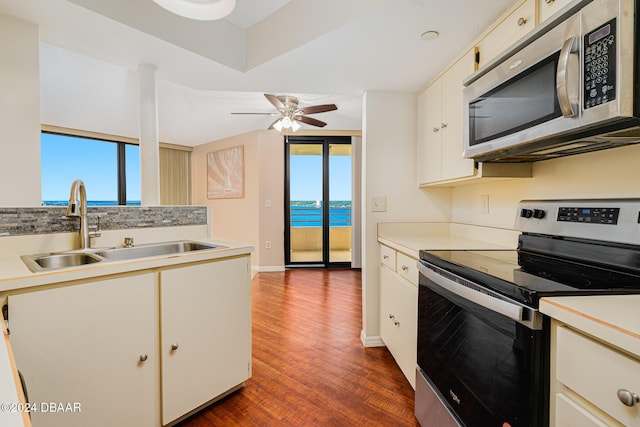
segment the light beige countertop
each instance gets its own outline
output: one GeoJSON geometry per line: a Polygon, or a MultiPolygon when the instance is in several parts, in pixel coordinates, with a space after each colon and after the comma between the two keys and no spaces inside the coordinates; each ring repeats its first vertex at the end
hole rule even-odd
{"type": "Polygon", "coordinates": [[[542,298],[540,302],[540,311],[545,314],[575,329],[599,339],[608,344],[637,357],[640,357],[640,295],[604,295],[602,296],[582,296],[550,297],[542,298]]]}
{"type": "Polygon", "coordinates": [[[494,249],[516,249],[519,232],[514,230],[451,223],[378,223],[378,242],[383,244],[412,257],[419,258],[420,249],[435,250],[471,250],[494,249]]]}
{"type": "Polygon", "coordinates": [[[28,269],[20,257],[21,254],[0,257],[0,292],[8,291],[90,278],[130,272],[140,270],[163,267],[185,263],[204,261],[247,254],[253,252],[253,247],[249,245],[208,239],[196,239],[200,242],[224,246],[220,248],[202,250],[121,261],[104,261],[83,266],[57,269],[35,273],[28,269]]]}

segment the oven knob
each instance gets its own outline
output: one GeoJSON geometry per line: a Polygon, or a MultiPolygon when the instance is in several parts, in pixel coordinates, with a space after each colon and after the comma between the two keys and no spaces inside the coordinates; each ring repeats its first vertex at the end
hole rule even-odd
{"type": "Polygon", "coordinates": [[[533,211],[533,217],[537,219],[541,219],[545,217],[545,210],[535,209],[533,211]]]}
{"type": "Polygon", "coordinates": [[[531,218],[533,214],[533,211],[530,209],[521,209],[520,216],[524,218],[531,218]]]}

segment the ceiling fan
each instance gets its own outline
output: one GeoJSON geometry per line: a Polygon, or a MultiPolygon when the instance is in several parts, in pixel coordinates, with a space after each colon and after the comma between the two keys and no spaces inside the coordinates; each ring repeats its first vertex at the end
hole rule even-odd
{"type": "Polygon", "coordinates": [[[336,104],[325,104],[298,108],[299,100],[296,96],[282,95],[278,96],[269,94],[263,94],[266,98],[278,111],[278,113],[232,113],[230,114],[249,115],[263,115],[280,116],[267,128],[281,131],[284,129],[290,129],[294,132],[300,128],[302,123],[318,127],[324,127],[328,123],[306,116],[308,115],[337,110],[336,104]]]}

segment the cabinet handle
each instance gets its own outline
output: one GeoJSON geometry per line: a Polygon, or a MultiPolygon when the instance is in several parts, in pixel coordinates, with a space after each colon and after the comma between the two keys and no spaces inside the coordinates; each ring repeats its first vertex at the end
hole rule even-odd
{"type": "Polygon", "coordinates": [[[402,265],[401,269],[404,271],[408,271],[409,268],[407,266],[403,265],[402,265]]]}
{"type": "Polygon", "coordinates": [[[399,327],[400,323],[400,322],[396,320],[393,322],[396,327],[399,327]]]}
{"type": "Polygon", "coordinates": [[[139,358],[140,362],[144,362],[148,359],[148,355],[146,354],[141,354],[139,358]]]}
{"type": "Polygon", "coordinates": [[[441,123],[441,128],[443,129],[447,127],[447,123],[441,123]]]}
{"type": "Polygon", "coordinates": [[[388,255],[384,255],[383,258],[384,259],[386,260],[390,258],[389,257],[388,255]]]}
{"type": "Polygon", "coordinates": [[[619,389],[617,392],[618,399],[625,405],[631,407],[636,403],[640,403],[640,397],[637,393],[631,392],[625,389],[619,389]]]}
{"type": "Polygon", "coordinates": [[[433,129],[434,134],[435,133],[439,132],[439,128],[435,127],[433,129]]]}
{"type": "Polygon", "coordinates": [[[518,27],[519,26],[522,26],[526,24],[528,22],[526,18],[522,17],[520,17],[517,22],[518,27]]]}
{"type": "Polygon", "coordinates": [[[545,3],[549,4],[554,2],[554,0],[545,0],[545,3]]]}
{"type": "Polygon", "coordinates": [[[174,343],[172,344],[171,345],[171,350],[174,351],[178,349],[179,347],[178,343],[174,343]]]}
{"type": "Polygon", "coordinates": [[[395,316],[393,314],[389,314],[389,319],[395,319],[395,316]]]}

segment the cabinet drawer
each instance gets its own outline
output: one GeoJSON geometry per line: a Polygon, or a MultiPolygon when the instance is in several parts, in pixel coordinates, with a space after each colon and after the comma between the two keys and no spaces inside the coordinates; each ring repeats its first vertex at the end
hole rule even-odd
{"type": "Polygon", "coordinates": [[[556,396],[556,425],[561,426],[599,427],[607,427],[607,425],[598,419],[582,407],[563,394],[559,392],[556,396]]]}
{"type": "Polygon", "coordinates": [[[558,327],[557,332],[556,376],[559,381],[608,414],[625,425],[637,425],[640,421],[640,411],[636,402],[633,406],[626,406],[619,400],[617,394],[618,390],[623,389],[636,393],[640,393],[640,361],[627,356],[602,344],[564,327],[558,327]]]}
{"type": "Polygon", "coordinates": [[[403,277],[416,286],[418,286],[418,281],[419,273],[417,265],[417,259],[413,258],[401,253],[397,253],[397,270],[399,275],[403,277]]]}
{"type": "Polygon", "coordinates": [[[391,269],[395,271],[396,269],[396,252],[395,250],[383,245],[380,245],[380,259],[381,263],[385,265],[391,269]]]}

